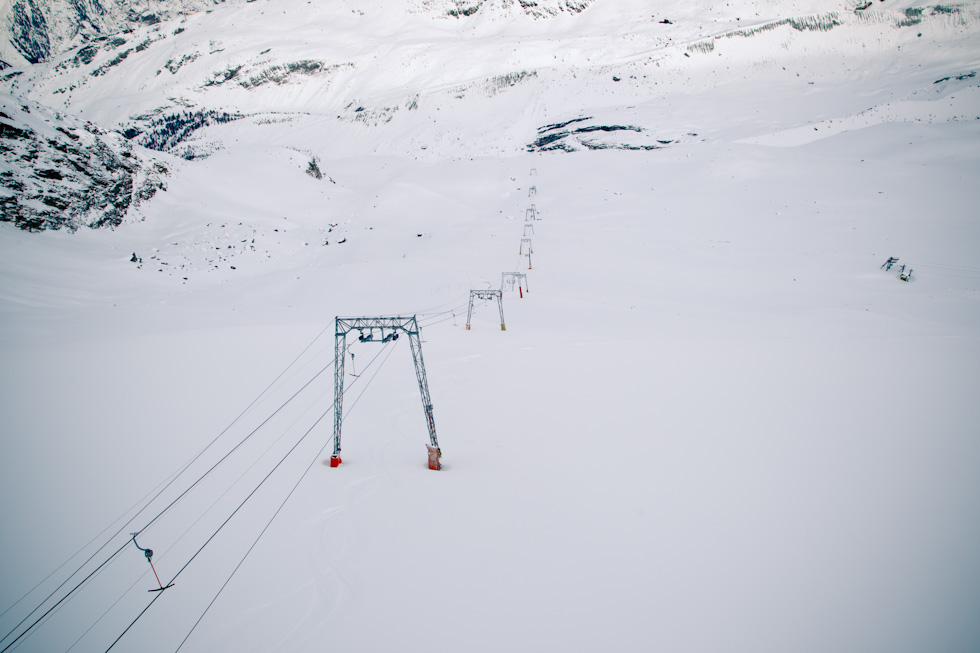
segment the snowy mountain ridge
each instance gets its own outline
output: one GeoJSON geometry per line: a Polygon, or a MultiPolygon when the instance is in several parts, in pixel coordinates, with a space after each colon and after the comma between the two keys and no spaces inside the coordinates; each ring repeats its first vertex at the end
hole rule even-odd
{"type": "MultiPolygon", "coordinates": [[[[672,94],[722,86],[734,80],[766,80],[810,86],[845,81],[857,90],[847,106],[827,107],[838,123],[867,124],[865,118],[903,119],[885,106],[902,100],[941,101],[957,85],[973,86],[976,58],[949,68],[947,52],[967,51],[980,30],[980,4],[875,6],[829,3],[735,3],[696,14],[677,8],[669,16],[651,15],[639,0],[594,4],[576,11],[564,5],[490,2],[451,16],[452,2],[404,2],[385,7],[346,2],[317,5],[276,1],[227,3],[193,15],[194,4],[169,6],[177,18],[158,20],[165,12],[146,6],[154,17],[123,33],[98,37],[47,62],[1,71],[0,78],[11,96],[53,107],[105,129],[120,131],[134,144],[191,159],[205,157],[233,143],[275,142],[322,157],[368,150],[433,159],[459,155],[510,154],[522,151],[655,150],[710,138],[718,121],[740,121],[741,138],[766,139],[742,117],[664,115],[672,94]],[[898,65],[909,68],[907,80],[884,94],[877,80],[898,65]],[[548,19],[539,21],[526,13],[547,8],[548,19]],[[963,78],[955,84],[933,85],[940,78],[963,78]],[[436,123],[443,129],[431,134],[424,126],[436,123]],[[804,9],[824,9],[815,13],[787,13],[804,9]]],[[[4,214],[22,224],[57,224],[47,219],[14,217],[30,213],[22,203],[4,214]]],[[[10,171],[17,169],[17,151],[4,152],[10,171]]],[[[939,113],[969,119],[968,107],[939,113]]],[[[823,109],[798,123],[829,119],[823,109]]],[[[911,111],[928,117],[936,112],[926,108],[911,111]]]]}
{"type": "Polygon", "coordinates": [[[811,81],[831,78],[819,70],[807,70],[806,58],[824,51],[839,61],[830,75],[873,78],[857,64],[887,65],[885,57],[914,57],[923,65],[944,55],[939,48],[973,38],[980,24],[977,2],[951,6],[864,8],[823,3],[824,12],[786,14],[789,4],[774,15],[752,16],[772,6],[735,4],[694,19],[684,15],[652,16],[637,3],[595,4],[582,13],[546,22],[501,20],[498,7],[449,22],[413,11],[428,4],[352,9],[340,3],[322,7],[263,3],[226,4],[215,11],[147,27],[74,50],[49,64],[5,72],[3,79],[11,92],[75,114],[109,128],[145,130],[152,119],[183,111],[218,111],[251,115],[277,113],[284,120],[304,122],[304,116],[319,116],[323,128],[343,134],[354,124],[375,127],[390,148],[417,152],[418,144],[399,135],[436,118],[443,122],[473,114],[468,99],[484,99],[506,108],[506,122],[488,130],[488,136],[512,149],[525,147],[539,126],[581,116],[611,97],[621,105],[643,105],[688,86],[693,75],[696,84],[718,84],[737,76],[808,74],[811,81]],[[125,102],[112,106],[99,98],[124,96],[125,102]],[[584,78],[586,96],[572,78],[584,78]],[[471,46],[460,51],[457,41],[471,46]]]}
{"type": "MultiPolygon", "coordinates": [[[[223,4],[226,0],[149,0],[137,3],[120,0],[11,0],[0,6],[0,23],[6,28],[7,38],[0,42],[0,58],[8,65],[46,62],[66,51],[122,33],[128,33],[141,26],[156,24],[223,4]]],[[[538,1],[516,0],[414,0],[409,6],[415,11],[450,17],[467,17],[479,12],[518,11],[533,18],[545,18],[567,13],[578,13],[586,9],[594,0],[542,0],[538,1]]],[[[237,0],[242,3],[256,0],[237,0]]]]}

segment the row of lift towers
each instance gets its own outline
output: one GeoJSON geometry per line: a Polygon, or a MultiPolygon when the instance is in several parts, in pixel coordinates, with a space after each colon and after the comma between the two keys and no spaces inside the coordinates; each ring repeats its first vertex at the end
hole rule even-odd
{"type": "MultiPolygon", "coordinates": [[[[441,470],[441,450],[439,446],[435,427],[431,397],[428,386],[421,346],[421,337],[417,319],[414,315],[410,317],[392,316],[362,317],[337,317],[335,321],[335,354],[333,450],[330,460],[330,467],[338,467],[341,463],[341,436],[345,367],[345,354],[347,350],[347,336],[353,331],[359,331],[358,342],[372,342],[387,343],[395,341],[403,334],[408,336],[429,437],[427,448],[429,469],[441,470]]],[[[502,301],[504,287],[517,285],[522,299],[524,288],[529,290],[526,272],[502,272],[500,289],[470,289],[466,328],[470,331],[473,306],[476,299],[497,300],[501,323],[501,330],[506,330],[502,301]]],[[[533,203],[526,211],[527,222],[524,229],[519,255],[523,256],[526,244],[528,260],[528,269],[531,269],[531,239],[527,237],[528,231],[533,232],[532,220],[537,220],[535,207],[533,203]]],[[[532,186],[529,193],[531,197],[536,194],[536,187],[532,186]]]]}

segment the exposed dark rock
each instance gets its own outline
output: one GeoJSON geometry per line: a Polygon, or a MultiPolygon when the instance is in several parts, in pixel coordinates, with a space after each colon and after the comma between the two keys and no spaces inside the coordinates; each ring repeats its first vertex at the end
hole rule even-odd
{"type": "MultiPolygon", "coordinates": [[[[56,127],[56,130],[60,132],[72,140],[77,141],[80,137],[70,132],[65,129],[60,127],[56,127]]],[[[58,144],[53,146],[58,147],[58,144]]]]}
{"type": "Polygon", "coordinates": [[[974,71],[969,73],[953,77],[954,76],[948,76],[935,81],[934,84],[944,83],[953,79],[960,81],[964,81],[968,79],[974,78],[976,76],[976,72],[974,71]]]}
{"type": "Polygon", "coordinates": [[[199,110],[152,116],[143,116],[137,119],[139,123],[126,126],[121,132],[124,137],[150,149],[173,153],[188,159],[198,158],[199,154],[186,148],[181,151],[177,150],[178,146],[187,141],[198,130],[210,125],[226,123],[243,118],[241,114],[233,114],[211,110],[199,110]]]}
{"type": "MultiPolygon", "coordinates": [[[[244,88],[248,89],[257,87],[268,83],[283,84],[295,75],[311,76],[321,74],[328,74],[343,68],[349,68],[354,65],[349,63],[329,65],[324,61],[314,60],[299,60],[277,65],[270,66],[258,71],[246,71],[247,77],[236,82],[244,88]]],[[[236,75],[243,68],[239,65],[235,70],[236,75]]],[[[207,85],[216,85],[213,81],[207,85]]]]}
{"type": "Polygon", "coordinates": [[[0,138],[17,139],[25,138],[30,136],[34,133],[29,128],[21,129],[9,124],[0,121],[0,138]]]}
{"type": "Polygon", "coordinates": [[[180,59],[176,61],[172,59],[168,60],[164,67],[173,74],[176,74],[179,69],[184,65],[193,61],[200,57],[200,53],[194,52],[196,53],[182,55],[180,59]]]}
{"type": "MultiPolygon", "coordinates": [[[[72,47],[106,41],[108,36],[131,32],[135,27],[154,25],[178,16],[190,14],[225,0],[183,0],[171,3],[155,2],[152,12],[146,3],[132,3],[116,0],[109,2],[102,0],[13,0],[8,20],[8,38],[17,51],[31,63],[47,62],[72,47]]],[[[111,49],[123,44],[126,40],[117,37],[107,46],[111,49]]]]}
{"type": "Polygon", "coordinates": [[[243,67],[242,65],[238,65],[219,72],[214,73],[212,79],[206,82],[205,86],[209,87],[214,86],[219,86],[235,78],[243,67]]]}
{"type": "Polygon", "coordinates": [[[309,163],[305,173],[318,180],[323,179],[323,175],[319,168],[316,157],[312,157],[309,163]]]}
{"type": "Polygon", "coordinates": [[[74,58],[76,64],[88,65],[94,58],[98,52],[98,48],[93,45],[88,45],[78,50],[74,58]]]}
{"type": "Polygon", "coordinates": [[[64,178],[61,172],[55,169],[42,169],[38,170],[35,170],[35,175],[43,179],[60,180],[64,178]]]}
{"type": "Polygon", "coordinates": [[[538,133],[541,134],[556,129],[560,129],[576,122],[580,122],[593,119],[592,116],[572,119],[565,122],[552,124],[541,127],[538,129],[538,133]]]}
{"type": "Polygon", "coordinates": [[[454,17],[469,16],[475,14],[481,7],[481,2],[465,2],[462,0],[455,0],[455,6],[450,8],[447,12],[447,14],[454,17]]]}
{"type": "Polygon", "coordinates": [[[46,60],[51,53],[51,51],[46,18],[34,0],[18,0],[13,4],[10,28],[11,32],[11,43],[29,63],[38,63],[46,60]]]}
{"type": "Polygon", "coordinates": [[[645,131],[642,127],[631,125],[591,125],[583,126],[573,129],[562,129],[574,123],[592,120],[591,116],[543,126],[537,130],[540,136],[526,147],[527,151],[534,152],[557,151],[575,152],[578,148],[573,143],[590,150],[612,149],[633,150],[656,150],[672,142],[671,140],[658,140],[656,144],[636,144],[625,142],[606,142],[587,138],[583,135],[601,132],[611,133],[624,131],[640,133],[645,131]]]}
{"type": "Polygon", "coordinates": [[[0,153],[6,168],[0,175],[0,221],[10,222],[27,231],[64,228],[73,231],[83,226],[96,227],[120,225],[131,209],[166,187],[164,177],[169,173],[163,162],[153,160],[148,153],[139,153],[119,134],[100,130],[34,105],[32,113],[41,114],[27,128],[28,112],[15,107],[12,96],[4,96],[5,118],[0,124],[0,153]]]}

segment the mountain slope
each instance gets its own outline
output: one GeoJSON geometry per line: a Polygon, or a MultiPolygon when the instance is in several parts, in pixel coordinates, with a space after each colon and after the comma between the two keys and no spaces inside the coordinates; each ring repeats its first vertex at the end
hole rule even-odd
{"type": "Polygon", "coordinates": [[[118,226],[130,210],[151,199],[158,190],[165,189],[166,164],[140,148],[135,149],[119,133],[103,131],[90,123],[84,124],[65,115],[54,115],[38,105],[23,104],[12,96],[0,94],[0,146],[4,154],[0,168],[0,205],[3,209],[2,220],[31,231],[66,228],[118,226]]]}
{"type": "MultiPolygon", "coordinates": [[[[976,361],[980,356],[980,224],[977,4],[738,2],[721,5],[597,0],[583,10],[536,18],[520,3],[486,3],[469,15],[447,15],[454,4],[255,1],[148,26],[29,67],[3,70],[3,83],[28,116],[7,114],[47,137],[97,124],[109,148],[161,147],[167,186],[117,228],[31,233],[0,223],[0,486],[0,611],[0,645],[27,651],[385,651],[868,651],[977,650],[980,573],[976,361]],[[407,339],[333,339],[335,316],[417,315],[444,469],[426,468],[427,420],[407,339]],[[342,466],[321,465],[333,448],[335,357],[345,366],[342,466]],[[469,306],[470,290],[500,289],[504,316],[494,300],[469,306]],[[502,272],[526,273],[521,289],[502,286],[502,272]],[[133,531],[168,589],[161,593],[133,531]]],[[[15,157],[4,164],[29,177],[34,171],[15,157]]]]}

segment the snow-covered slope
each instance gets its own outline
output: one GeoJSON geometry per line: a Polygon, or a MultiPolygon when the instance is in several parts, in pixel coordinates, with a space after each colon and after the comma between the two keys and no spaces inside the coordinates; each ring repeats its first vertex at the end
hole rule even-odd
{"type": "Polygon", "coordinates": [[[14,104],[28,104],[38,133],[88,122],[166,151],[166,187],[116,229],[30,233],[0,223],[0,548],[0,647],[29,651],[397,650],[969,651],[978,649],[980,488],[976,360],[980,360],[980,222],[977,4],[734,2],[724,6],[597,0],[583,9],[534,18],[531,3],[495,2],[449,16],[453,4],[254,1],[144,27],[34,66],[0,71],[14,104]],[[426,422],[408,345],[348,340],[342,466],[330,469],[335,318],[339,315],[418,315],[444,469],[425,469],[426,422]],[[468,290],[497,288],[510,270],[528,275],[521,289],[502,288],[506,331],[494,303],[478,303],[466,330],[468,290]],[[150,595],[158,580],[128,535],[137,530],[168,590],[150,595]]]}
{"type": "Polygon", "coordinates": [[[152,25],[176,16],[187,14],[212,6],[224,0],[146,0],[136,3],[119,0],[109,0],[104,3],[100,0],[8,0],[0,5],[0,24],[5,28],[6,36],[0,43],[0,58],[9,64],[38,63],[59,55],[62,51],[94,41],[98,42],[113,34],[131,30],[141,25],[152,25]]]}
{"type": "MultiPolygon", "coordinates": [[[[453,19],[431,5],[262,2],[237,4],[146,27],[70,51],[51,63],[6,73],[11,92],[81,115],[99,124],[124,129],[139,142],[193,156],[205,155],[230,139],[301,145],[321,153],[377,151],[433,157],[510,153],[535,145],[543,126],[596,115],[595,126],[628,126],[608,139],[572,138],[561,143],[575,149],[589,143],[653,146],[714,128],[701,120],[664,117],[673,96],[741,82],[784,86],[808,100],[794,107],[800,125],[819,117],[847,117],[928,88],[938,78],[969,73],[976,65],[975,43],[980,17],[977,3],[912,7],[892,3],[863,8],[835,2],[805,4],[737,3],[707,9],[667,4],[657,13],[638,0],[595,4],[580,13],[564,12],[547,20],[534,20],[508,3],[492,4],[469,16],[453,19]],[[209,111],[244,116],[236,127],[208,129],[196,117],[209,111]],[[833,104],[820,85],[831,81],[852,84],[853,94],[834,94],[833,104]],[[187,126],[178,144],[161,136],[175,123],[187,126]],[[432,123],[439,126],[436,140],[424,143],[419,137],[432,123]]],[[[713,112],[712,121],[743,122],[756,118],[713,112]]]]}

